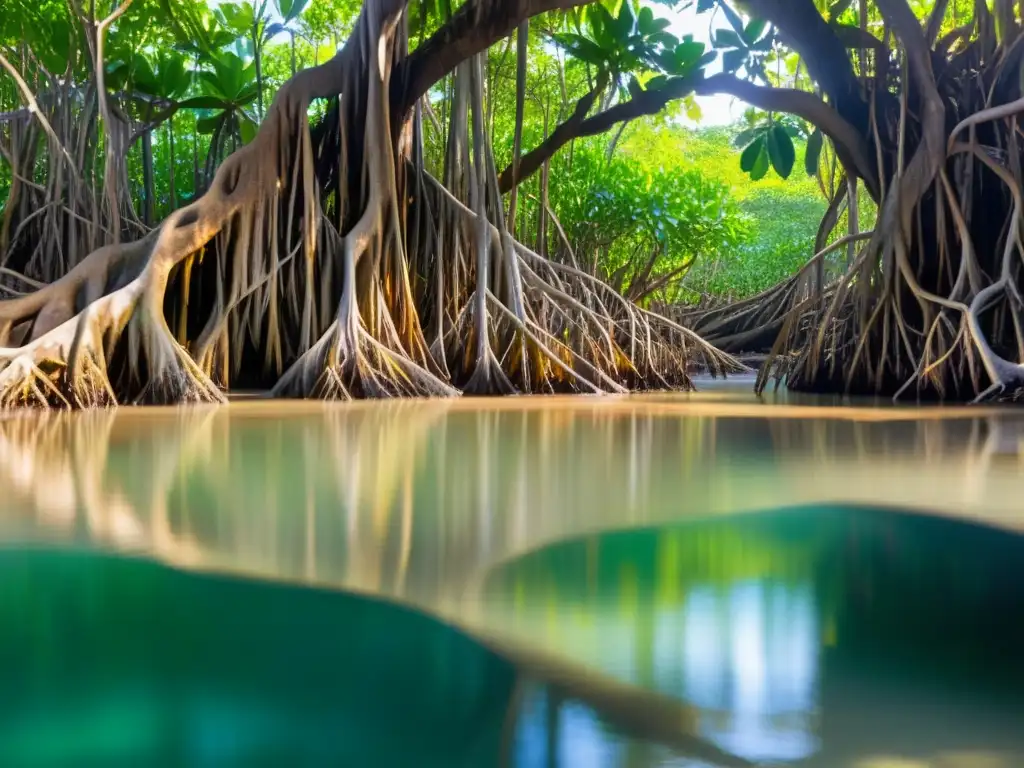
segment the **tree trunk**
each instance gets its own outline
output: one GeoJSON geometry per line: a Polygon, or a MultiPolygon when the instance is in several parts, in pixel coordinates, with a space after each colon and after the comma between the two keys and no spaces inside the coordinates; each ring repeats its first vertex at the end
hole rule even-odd
{"type": "Polygon", "coordinates": [[[152,143],[152,130],[147,130],[142,137],[143,171],[144,198],[143,205],[143,219],[145,224],[151,226],[154,220],[154,177],[152,143]]]}
{"type": "Polygon", "coordinates": [[[176,177],[176,159],[175,155],[174,122],[173,114],[167,121],[167,130],[169,149],[169,159],[168,178],[169,190],[170,210],[173,211],[177,209],[176,177]]]}
{"type": "MultiPolygon", "coordinates": [[[[525,108],[525,93],[526,87],[529,22],[527,21],[520,25],[517,34],[517,66],[516,89],[516,111],[512,160],[513,178],[518,179],[521,159],[523,127],[525,108]]],[[[516,210],[518,199],[518,182],[512,186],[509,200],[508,227],[510,231],[515,232],[516,210]]]]}
{"type": "MultiPolygon", "coordinates": [[[[854,237],[860,234],[858,192],[858,181],[856,177],[852,177],[847,180],[848,187],[847,200],[848,232],[849,236],[854,237]]],[[[848,270],[856,258],[857,248],[857,244],[852,239],[847,249],[846,262],[846,267],[848,270]]]]}
{"type": "Polygon", "coordinates": [[[258,21],[254,21],[251,37],[253,45],[256,81],[257,89],[257,112],[258,118],[262,121],[264,114],[263,87],[262,60],[262,53],[260,41],[260,36],[258,28],[258,21]]]}
{"type": "MultiPolygon", "coordinates": [[[[542,256],[546,256],[547,250],[547,209],[549,192],[550,158],[543,164],[540,182],[538,214],[537,251],[542,256]]],[[[543,134],[546,140],[548,133],[548,111],[546,107],[544,115],[543,134]]]]}

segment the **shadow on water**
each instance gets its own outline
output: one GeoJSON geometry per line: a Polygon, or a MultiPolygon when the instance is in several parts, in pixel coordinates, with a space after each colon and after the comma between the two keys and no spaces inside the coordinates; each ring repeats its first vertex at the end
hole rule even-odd
{"type": "Polygon", "coordinates": [[[1016,768],[1024,759],[1024,539],[980,526],[863,508],[832,507],[757,514],[696,523],[605,534],[560,543],[498,566],[482,587],[491,618],[511,632],[572,649],[576,657],[627,682],[678,698],[697,708],[697,734],[742,757],[788,765],[828,768],[1016,768]]]}

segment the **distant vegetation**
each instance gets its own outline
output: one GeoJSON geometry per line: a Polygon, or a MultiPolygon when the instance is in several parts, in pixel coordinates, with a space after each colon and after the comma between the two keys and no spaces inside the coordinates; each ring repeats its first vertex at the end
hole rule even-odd
{"type": "Polygon", "coordinates": [[[684,284],[684,299],[691,302],[721,301],[754,295],[780,282],[804,265],[812,254],[815,236],[827,203],[815,179],[798,170],[786,181],[771,168],[763,179],[754,182],[740,167],[741,149],[732,145],[740,127],[717,127],[692,130],[679,126],[640,125],[625,139],[623,149],[630,157],[661,165],[667,172],[676,173],[697,169],[710,181],[725,185],[740,217],[743,233],[738,242],[720,250],[703,254],[684,284]]]}

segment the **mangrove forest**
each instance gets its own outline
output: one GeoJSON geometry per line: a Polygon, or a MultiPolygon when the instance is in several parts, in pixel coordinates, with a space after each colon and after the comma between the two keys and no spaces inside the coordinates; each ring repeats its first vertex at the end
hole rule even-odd
{"type": "Polygon", "coordinates": [[[1024,133],[1024,3],[998,0],[211,0],[5,0],[0,15],[0,407],[84,408],[120,404],[216,403],[243,389],[280,397],[330,399],[688,390],[696,372],[720,376],[758,368],[757,390],[780,384],[799,391],[961,401],[1014,398],[1024,386],[1024,133]],[[728,120],[701,113],[707,104],[728,105],[728,120]]]}

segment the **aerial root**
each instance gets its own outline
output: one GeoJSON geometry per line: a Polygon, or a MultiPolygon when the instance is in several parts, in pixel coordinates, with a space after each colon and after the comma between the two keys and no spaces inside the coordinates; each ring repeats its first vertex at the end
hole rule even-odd
{"type": "MultiPolygon", "coordinates": [[[[461,391],[470,395],[508,395],[517,394],[518,390],[506,373],[494,350],[497,336],[508,336],[508,330],[502,323],[491,320],[489,313],[485,312],[483,318],[477,318],[477,302],[471,302],[463,311],[451,330],[446,358],[452,361],[451,375],[462,379],[469,374],[460,387],[461,391]],[[478,335],[483,333],[483,339],[478,335]]],[[[528,380],[529,370],[522,370],[523,381],[528,380]]],[[[510,341],[507,346],[510,352],[515,345],[515,341],[510,341]]],[[[502,356],[511,358],[515,355],[502,356]]]]}
{"type": "Polygon", "coordinates": [[[141,277],[96,301],[79,314],[21,348],[0,349],[0,408],[34,407],[70,409],[114,406],[121,402],[144,403],[177,403],[224,402],[223,396],[170,334],[159,310],[150,310],[145,301],[145,278],[141,277]],[[114,375],[119,391],[133,394],[119,398],[112,383],[110,364],[114,348],[125,350],[125,364],[114,375]],[[141,368],[148,372],[147,382],[137,382],[137,373],[141,368]]]}
{"type": "MultiPolygon", "coordinates": [[[[493,271],[500,274],[504,265],[523,277],[514,294],[506,284],[503,291],[486,287],[488,319],[485,327],[492,353],[478,349],[477,307],[475,292],[445,333],[444,358],[455,383],[492,394],[506,393],[510,381],[520,393],[546,393],[555,391],[620,393],[628,390],[693,388],[689,365],[717,376],[749,370],[737,360],[700,338],[698,334],[676,322],[634,304],[593,275],[572,266],[540,256],[487,221],[489,247],[499,261],[493,271]],[[529,361],[529,371],[524,371],[523,360],[529,361]],[[473,379],[476,368],[483,372],[473,379]]],[[[424,172],[424,178],[436,193],[435,209],[445,222],[449,213],[462,219],[471,232],[479,226],[479,215],[459,200],[434,177],[424,172]]]]}
{"type": "Polygon", "coordinates": [[[285,374],[271,392],[273,396],[333,400],[347,400],[355,398],[433,398],[459,396],[459,392],[414,361],[404,352],[396,351],[371,336],[359,321],[353,324],[336,321],[318,341],[285,374]]]}

